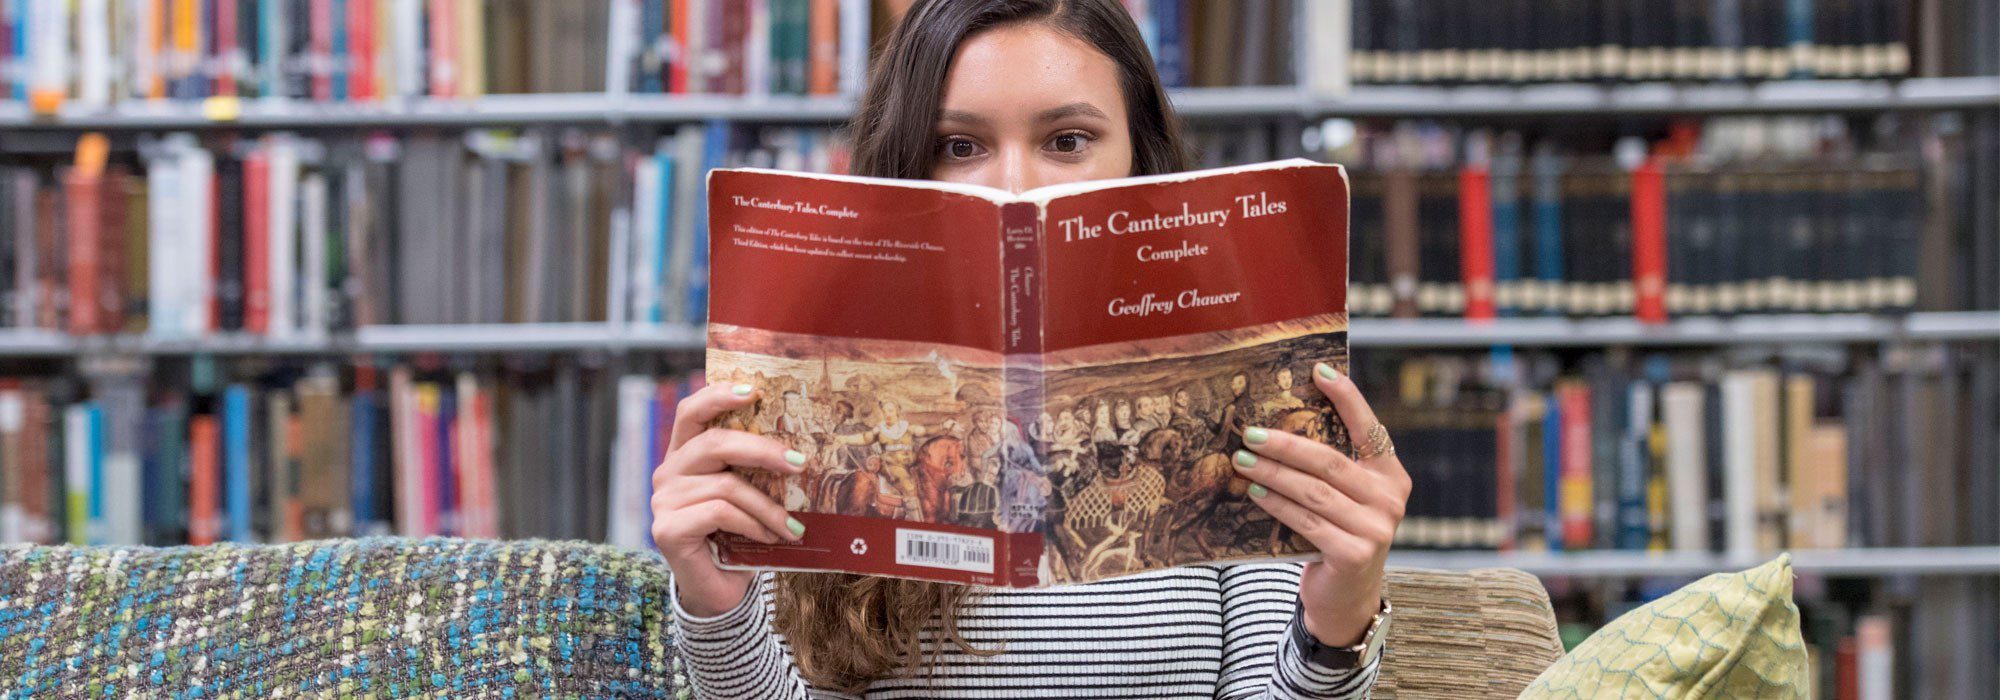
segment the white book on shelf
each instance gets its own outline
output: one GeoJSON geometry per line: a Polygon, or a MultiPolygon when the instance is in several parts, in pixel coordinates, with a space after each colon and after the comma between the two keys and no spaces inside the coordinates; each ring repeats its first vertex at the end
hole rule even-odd
{"type": "Polygon", "coordinates": [[[76,92],[79,104],[91,108],[103,108],[109,104],[112,94],[111,87],[114,64],[111,42],[111,21],[109,0],[76,0],[78,74],[76,92]]]}
{"type": "MultiPolygon", "coordinates": [[[[284,89],[284,76],[283,53],[288,45],[287,36],[289,25],[285,12],[290,3],[280,0],[250,0],[258,3],[257,16],[260,26],[258,30],[258,46],[251,47],[259,58],[257,66],[257,81],[260,87],[260,96],[265,99],[282,99],[284,89]]],[[[372,0],[350,0],[354,2],[368,2],[372,0]]]]}
{"type": "Polygon", "coordinates": [[[1665,473],[1667,479],[1671,546],[1676,551],[1699,552],[1707,550],[1710,537],[1707,514],[1708,491],[1705,449],[1704,387],[1698,382],[1673,382],[1663,387],[1661,399],[1666,446],[1665,473]]]}
{"type": "Polygon", "coordinates": [[[609,479],[607,541],[615,546],[639,550],[646,550],[650,507],[650,455],[646,454],[649,404],[656,391],[655,381],[648,376],[628,375],[620,378],[617,384],[616,432],[612,447],[613,463],[609,479]]]}
{"type": "Polygon", "coordinates": [[[1758,504],[1757,479],[1759,454],[1756,413],[1757,379],[1753,371],[1733,371],[1724,375],[1721,382],[1722,406],[1725,518],[1725,552],[1733,559],[1746,560],[1757,557],[1758,504]]]}
{"type": "Polygon", "coordinates": [[[622,96],[630,93],[633,65],[639,51],[641,36],[645,29],[642,25],[640,12],[641,0],[610,0],[608,15],[605,67],[605,84],[603,90],[606,95],[622,96]]]}
{"type": "Polygon", "coordinates": [[[606,293],[606,320],[615,328],[620,328],[633,322],[632,308],[636,295],[632,280],[637,258],[634,248],[633,229],[637,200],[629,204],[615,207],[611,210],[608,223],[609,251],[607,256],[606,293]]]}
{"type": "Polygon", "coordinates": [[[49,99],[43,95],[52,96],[57,101],[70,93],[69,41],[70,23],[69,2],[28,2],[23,8],[27,12],[30,69],[27,73],[31,100],[49,99]]]}
{"type": "Polygon", "coordinates": [[[1310,0],[1304,4],[1305,17],[1304,27],[1307,66],[1296,73],[1307,77],[1312,92],[1319,95],[1340,96],[1347,94],[1351,84],[1351,4],[1349,0],[1310,0]]]}
{"type": "Polygon", "coordinates": [[[425,510],[423,484],[424,461],[417,437],[415,394],[410,367],[399,365],[391,370],[388,386],[391,433],[393,486],[395,496],[393,510],[397,535],[405,537],[421,537],[437,533],[426,532],[423,520],[425,510]]]}
{"type": "Polygon", "coordinates": [[[653,261],[663,256],[664,241],[660,236],[659,216],[661,212],[660,185],[663,174],[658,159],[640,158],[635,165],[632,225],[634,252],[629,262],[631,271],[628,294],[618,296],[630,298],[631,322],[642,324],[658,324],[661,305],[657,293],[660,284],[653,261]]]}
{"type": "Polygon", "coordinates": [[[329,306],[326,250],[329,209],[327,181],[322,174],[315,172],[305,176],[300,185],[300,228],[303,248],[300,285],[301,295],[299,307],[302,331],[309,337],[324,337],[330,326],[328,315],[329,306]]]}
{"type": "Polygon", "coordinates": [[[393,25],[396,75],[394,96],[407,98],[424,96],[425,58],[422,52],[423,39],[420,33],[424,26],[424,13],[423,0],[395,0],[393,25]]]}
{"type": "Polygon", "coordinates": [[[265,141],[269,159],[267,197],[266,267],[269,293],[268,306],[268,334],[273,337],[289,337],[295,335],[298,328],[297,295],[297,243],[300,224],[299,204],[300,194],[300,160],[297,143],[288,134],[274,134],[265,141]]]}
{"type": "Polygon", "coordinates": [[[103,529],[101,504],[93,508],[92,499],[96,489],[94,478],[99,471],[95,462],[98,456],[92,424],[92,409],[89,404],[79,403],[64,408],[63,448],[64,500],[68,542],[75,545],[95,544],[103,542],[103,529]]]}
{"type": "Polygon", "coordinates": [[[676,171],[670,200],[664,192],[662,198],[672,209],[668,272],[661,300],[665,307],[663,318],[669,324],[688,323],[687,292],[694,253],[697,205],[695,200],[703,194],[703,174],[701,170],[706,134],[702,124],[683,124],[674,138],[676,171]]]}
{"type": "MultiPolygon", "coordinates": [[[[19,476],[18,469],[10,470],[0,470],[0,488],[0,544],[21,543],[30,541],[26,528],[26,514],[12,492],[17,486],[19,476]]],[[[14,445],[23,431],[25,423],[25,404],[20,389],[0,389],[0,444],[14,445]]]]}
{"type": "Polygon", "coordinates": [[[114,545],[138,545],[143,543],[141,516],[143,507],[140,492],[143,478],[139,453],[139,424],[144,408],[143,388],[135,384],[122,384],[104,394],[104,406],[99,415],[104,482],[98,485],[102,492],[105,528],[104,543],[114,545]]]}
{"type": "Polygon", "coordinates": [[[212,325],[215,274],[211,233],[215,214],[213,194],[215,169],[212,154],[190,140],[182,145],[181,200],[177,209],[183,214],[175,232],[177,243],[172,249],[177,264],[174,268],[177,292],[172,299],[182,324],[170,334],[182,338],[194,338],[207,334],[212,325]]]}
{"type": "Polygon", "coordinates": [[[837,92],[843,95],[858,96],[865,82],[868,64],[870,21],[870,0],[840,0],[840,15],[838,23],[839,65],[837,92]]]}
{"type": "Polygon", "coordinates": [[[163,26],[164,18],[157,14],[164,8],[158,2],[124,2],[129,29],[124,33],[123,56],[126,67],[126,90],[120,91],[122,97],[141,99],[149,97],[150,86],[159,76],[161,56],[152,51],[156,46],[151,39],[153,27],[163,26]]]}
{"type": "Polygon", "coordinates": [[[179,276],[186,273],[177,265],[178,232],[183,216],[179,209],[183,189],[180,183],[181,163],[170,150],[164,149],[147,160],[147,242],[149,266],[147,277],[148,292],[147,307],[149,333],[156,336],[170,335],[184,327],[176,301],[179,294],[179,276]]]}
{"type": "Polygon", "coordinates": [[[749,13],[749,33],[743,44],[744,62],[745,94],[762,96],[771,93],[772,63],[770,35],[771,25],[769,0],[747,0],[749,13]]]}

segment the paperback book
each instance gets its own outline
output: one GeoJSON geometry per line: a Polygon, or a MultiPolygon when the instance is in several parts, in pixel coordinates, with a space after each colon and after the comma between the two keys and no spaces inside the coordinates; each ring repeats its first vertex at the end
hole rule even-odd
{"type": "Polygon", "coordinates": [[[1261,426],[1303,435],[1347,451],[1348,439],[1330,404],[1309,381],[1315,362],[1347,367],[1348,189],[1343,168],[1297,159],[1215,170],[1052,186],[1021,193],[956,184],[742,169],[714,170],[709,177],[710,285],[706,381],[758,386],[757,403],[719,418],[713,425],[769,436],[808,456],[804,474],[786,477],[751,468],[740,471],[807,525],[803,542],[772,545],[725,533],[714,541],[717,560],[724,567],[852,572],[1003,587],[1076,583],[1201,562],[1311,558],[1314,549],[1252,501],[1231,460],[1245,427],[1261,426]]]}

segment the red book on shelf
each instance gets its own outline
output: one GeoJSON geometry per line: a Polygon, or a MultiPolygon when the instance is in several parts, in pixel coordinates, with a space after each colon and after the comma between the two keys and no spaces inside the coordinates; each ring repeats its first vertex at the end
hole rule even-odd
{"type": "Polygon", "coordinates": [[[688,42],[690,33],[689,23],[691,19],[690,4],[697,0],[664,0],[670,2],[669,67],[668,91],[677,94],[689,93],[690,65],[696,63],[698,58],[688,42]]]}
{"type": "Polygon", "coordinates": [[[428,35],[429,43],[426,63],[429,68],[429,89],[432,97],[447,98],[458,96],[457,55],[456,34],[457,30],[456,11],[457,0],[430,0],[429,7],[428,35]]]}
{"type": "Polygon", "coordinates": [[[840,8],[838,0],[812,0],[809,22],[808,93],[815,95],[830,95],[837,93],[838,59],[839,50],[838,25],[840,8]]]}
{"type": "Polygon", "coordinates": [[[1593,525],[1591,398],[1588,384],[1580,381],[1562,381],[1555,390],[1560,404],[1561,426],[1560,522],[1565,549],[1588,549],[1592,541],[1593,525]]]}
{"type": "Polygon", "coordinates": [[[1464,168],[1460,174],[1460,246],[1461,272],[1466,295],[1465,318],[1475,320],[1493,319],[1496,315],[1494,293],[1495,283],[1490,184],[1489,173],[1483,166],[1464,168]]]}
{"type": "Polygon", "coordinates": [[[725,94],[742,94],[747,91],[746,78],[748,36],[751,22],[749,0],[722,0],[719,10],[711,10],[709,27],[718,30],[710,35],[710,40],[723,58],[722,68],[720,72],[711,76],[709,92],[725,94]]]}
{"type": "Polygon", "coordinates": [[[261,148],[244,158],[243,167],[244,277],[245,330],[257,334],[266,334],[269,329],[270,285],[268,260],[269,230],[269,155],[261,148]]]}
{"type": "Polygon", "coordinates": [[[99,280],[96,294],[92,299],[96,305],[100,332],[113,333],[123,330],[125,325],[127,292],[126,265],[129,232],[132,226],[144,227],[143,218],[133,220],[132,215],[135,211],[143,217],[144,196],[139,190],[141,180],[120,168],[111,168],[104,176],[102,190],[105,203],[99,222],[100,233],[98,259],[99,280]]]}
{"type": "Polygon", "coordinates": [[[103,325],[95,299],[100,285],[99,242],[102,238],[103,180],[101,173],[87,172],[78,167],[66,173],[63,179],[64,184],[67,234],[67,265],[70,306],[68,329],[71,334],[86,335],[101,332],[103,325]]]}
{"type": "Polygon", "coordinates": [[[1857,641],[1853,635],[1847,635],[1839,639],[1835,656],[1835,688],[1833,694],[1834,700],[1860,700],[1858,664],[1857,641]]]}
{"type": "Polygon", "coordinates": [[[333,31],[332,0],[309,0],[309,23],[310,90],[314,101],[330,101],[332,97],[332,37],[333,31]]]}
{"type": "Polygon", "coordinates": [[[201,415],[191,418],[189,445],[189,520],[188,539],[190,545],[203,545],[215,543],[221,534],[221,514],[219,508],[221,435],[217,418],[212,415],[201,415]]]}
{"type": "Polygon", "coordinates": [[[34,242],[35,297],[36,315],[34,327],[51,330],[66,329],[65,311],[67,290],[62,279],[67,273],[63,266],[66,250],[63,244],[60,217],[64,216],[61,193],[55,188],[43,187],[37,189],[34,200],[36,228],[34,242]]]}
{"type": "Polygon", "coordinates": [[[1666,189],[1663,165],[1658,158],[1651,158],[1633,172],[1630,208],[1632,223],[1632,252],[1635,299],[1635,314],[1641,322],[1660,323],[1667,321],[1666,298],[1666,189]]]}
{"type": "Polygon", "coordinates": [[[356,101],[369,101],[375,99],[375,35],[374,2],[350,0],[347,5],[349,29],[348,34],[351,69],[348,82],[350,99],[356,101]]]}
{"type": "Polygon", "coordinates": [[[214,0],[215,52],[213,58],[216,64],[214,84],[214,95],[228,97],[238,96],[237,74],[241,50],[239,36],[237,0],[214,0]]]}
{"type": "Polygon", "coordinates": [[[413,412],[415,437],[418,448],[418,469],[417,482],[421,501],[420,506],[422,531],[427,536],[444,534],[440,498],[439,467],[441,463],[441,450],[447,446],[440,444],[439,424],[441,391],[434,383],[419,383],[414,388],[415,408],[413,412]]]}

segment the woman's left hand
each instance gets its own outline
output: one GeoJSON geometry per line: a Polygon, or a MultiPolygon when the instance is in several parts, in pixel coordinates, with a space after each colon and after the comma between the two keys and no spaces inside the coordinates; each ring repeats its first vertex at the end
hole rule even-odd
{"type": "Polygon", "coordinates": [[[1322,556],[1305,566],[1299,590],[1307,630],[1328,646],[1351,646],[1360,642],[1380,607],[1386,558],[1412,487],[1411,479],[1384,436],[1371,445],[1370,430],[1381,431],[1376,416],[1351,379],[1320,362],[1313,370],[1315,384],[1331,400],[1361,458],[1350,458],[1332,447],[1307,438],[1268,428],[1245,428],[1244,443],[1248,449],[1231,456],[1240,474],[1254,482],[1249,492],[1257,504],[1312,543],[1322,556]]]}

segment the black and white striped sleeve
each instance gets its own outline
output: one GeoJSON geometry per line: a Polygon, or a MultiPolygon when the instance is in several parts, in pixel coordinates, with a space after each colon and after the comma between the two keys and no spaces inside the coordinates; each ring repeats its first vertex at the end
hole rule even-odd
{"type": "Polygon", "coordinates": [[[679,631],[680,651],[696,698],[704,700],[766,699],[813,700],[849,700],[853,697],[810,689],[800,677],[789,651],[770,624],[769,574],[759,574],[742,602],[733,609],[712,617],[696,617],[685,610],[678,599],[678,586],[671,586],[674,619],[679,631]]]}
{"type": "Polygon", "coordinates": [[[1356,670],[1331,670],[1311,663],[1291,642],[1290,626],[1297,623],[1294,613],[1302,564],[1295,563],[1233,565],[1220,567],[1224,636],[1222,681],[1216,697],[1225,698],[1288,700],[1347,700],[1368,698],[1378,671],[1376,662],[1356,670]]]}

